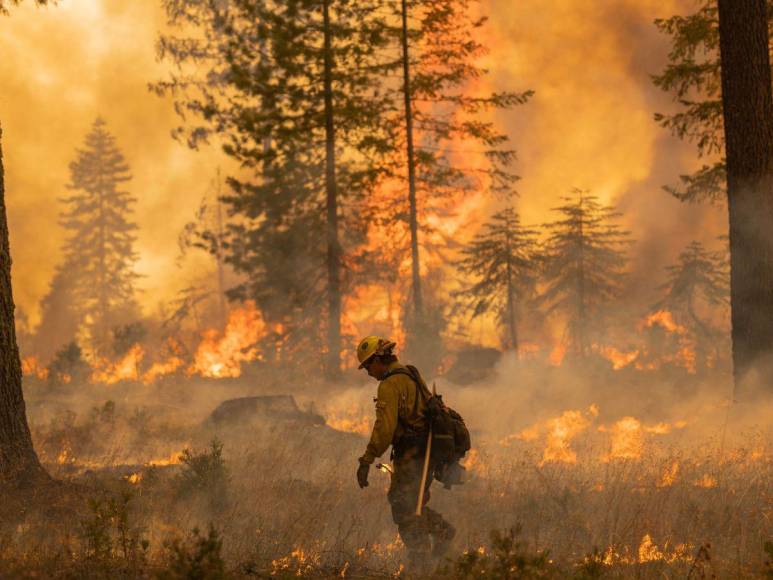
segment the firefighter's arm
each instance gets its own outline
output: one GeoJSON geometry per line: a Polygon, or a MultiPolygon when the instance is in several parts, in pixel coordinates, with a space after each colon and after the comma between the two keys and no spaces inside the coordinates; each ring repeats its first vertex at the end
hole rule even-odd
{"type": "Polygon", "coordinates": [[[371,437],[365,453],[360,459],[361,463],[371,464],[386,451],[392,442],[398,419],[398,403],[399,395],[395,382],[388,379],[379,385],[376,404],[376,418],[371,437]]]}

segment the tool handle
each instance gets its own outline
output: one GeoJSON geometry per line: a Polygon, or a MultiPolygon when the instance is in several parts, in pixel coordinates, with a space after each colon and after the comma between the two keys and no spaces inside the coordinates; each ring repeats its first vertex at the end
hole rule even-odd
{"type": "Polygon", "coordinates": [[[428,436],[425,456],[420,487],[418,495],[418,500],[415,515],[417,516],[421,516],[425,491],[425,488],[427,480],[429,467],[432,439],[432,428],[430,427],[428,436]]]}

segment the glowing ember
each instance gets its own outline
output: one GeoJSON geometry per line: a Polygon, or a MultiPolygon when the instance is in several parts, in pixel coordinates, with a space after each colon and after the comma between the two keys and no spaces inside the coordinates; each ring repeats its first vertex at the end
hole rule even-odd
{"type": "Polygon", "coordinates": [[[599,353],[605,358],[611,362],[614,370],[619,370],[626,367],[635,361],[639,356],[640,352],[638,349],[628,352],[621,351],[611,346],[605,346],[598,349],[599,353]]]}
{"type": "Polygon", "coordinates": [[[46,380],[49,375],[49,370],[41,365],[37,357],[33,356],[29,356],[21,359],[22,373],[25,376],[33,376],[41,380],[46,380]]]}
{"type": "Polygon", "coordinates": [[[649,534],[646,534],[643,538],[638,549],[638,559],[641,563],[659,560],[663,560],[664,558],[663,554],[657,547],[652,540],[649,534]]]}
{"type": "Polygon", "coordinates": [[[356,412],[348,413],[344,412],[344,415],[337,415],[326,417],[326,424],[332,428],[340,431],[360,434],[366,436],[370,435],[372,428],[371,418],[365,415],[359,416],[356,412]]]}
{"type": "Polygon", "coordinates": [[[656,486],[660,488],[670,487],[675,481],[677,477],[679,470],[679,461],[674,461],[664,472],[658,481],[656,486]]]}
{"type": "Polygon", "coordinates": [[[164,457],[157,459],[152,460],[147,462],[147,465],[154,466],[164,466],[175,465],[180,464],[181,460],[182,452],[179,451],[171,453],[168,457],[164,457]]]}
{"type": "Polygon", "coordinates": [[[260,313],[253,302],[247,302],[242,308],[238,308],[230,312],[227,324],[222,336],[215,330],[209,330],[205,332],[194,356],[194,361],[188,369],[187,374],[191,375],[198,374],[202,376],[212,378],[237,377],[241,376],[241,363],[255,360],[257,356],[256,343],[266,333],[266,326],[260,313]]]}
{"type": "Polygon", "coordinates": [[[697,487],[706,488],[708,489],[717,487],[717,482],[716,478],[708,474],[704,474],[704,475],[693,483],[697,487]]]}
{"type": "Polygon", "coordinates": [[[643,327],[651,328],[655,326],[659,326],[670,333],[675,333],[683,336],[687,332],[686,328],[676,323],[671,312],[664,310],[660,310],[647,316],[642,323],[643,327]]]}
{"type": "Polygon", "coordinates": [[[554,366],[559,366],[561,365],[566,354],[567,348],[565,344],[562,343],[555,346],[551,352],[548,359],[549,363],[554,366]]]}

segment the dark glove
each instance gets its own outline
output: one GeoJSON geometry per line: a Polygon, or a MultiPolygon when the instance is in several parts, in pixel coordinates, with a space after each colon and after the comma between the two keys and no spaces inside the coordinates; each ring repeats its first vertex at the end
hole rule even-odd
{"type": "Polygon", "coordinates": [[[358,469],[356,474],[358,483],[360,488],[364,488],[368,486],[368,476],[370,465],[366,463],[361,462],[358,469]]]}

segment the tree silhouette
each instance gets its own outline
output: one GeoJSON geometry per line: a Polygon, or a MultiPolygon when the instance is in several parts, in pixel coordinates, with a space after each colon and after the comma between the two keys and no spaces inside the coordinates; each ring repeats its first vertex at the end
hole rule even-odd
{"type": "Polygon", "coordinates": [[[95,347],[104,349],[108,345],[112,328],[136,315],[135,284],[138,277],[134,270],[137,255],[134,248],[136,226],[131,220],[132,207],[137,199],[120,187],[131,179],[129,167],[102,119],[97,118],[86,138],[84,148],[77,151],[76,160],[70,164],[71,181],[68,187],[73,193],[63,199],[66,206],[60,221],[69,234],[64,246],[65,261],[76,275],[73,299],[90,332],[95,347]]]}
{"type": "Polygon", "coordinates": [[[517,352],[519,347],[518,323],[525,303],[534,299],[539,271],[537,247],[537,231],[523,226],[517,213],[512,207],[496,213],[470,243],[462,249],[462,258],[457,263],[457,268],[462,274],[474,277],[477,282],[454,295],[462,301],[466,311],[470,313],[472,318],[491,313],[495,315],[503,332],[503,347],[517,352]]]}
{"type": "Polygon", "coordinates": [[[586,191],[575,189],[572,196],[563,198],[564,204],[552,209],[561,217],[545,226],[550,233],[546,246],[543,280],[545,287],[539,299],[548,314],[561,313],[566,317],[565,341],[569,351],[578,356],[587,356],[594,341],[603,338],[605,323],[605,308],[621,294],[627,260],[625,248],[632,243],[627,232],[621,228],[613,221],[621,215],[612,207],[601,204],[596,196],[591,195],[586,191]]]}

